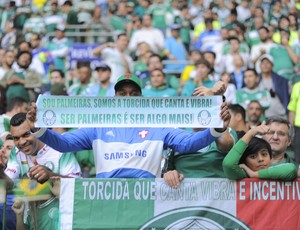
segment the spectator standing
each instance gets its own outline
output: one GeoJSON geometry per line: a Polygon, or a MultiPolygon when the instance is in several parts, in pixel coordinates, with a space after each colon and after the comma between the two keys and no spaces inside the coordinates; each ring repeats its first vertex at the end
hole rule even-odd
{"type": "Polygon", "coordinates": [[[122,33],[117,36],[117,39],[115,43],[109,42],[110,43],[105,43],[93,49],[93,54],[96,56],[100,56],[105,62],[110,64],[110,67],[112,72],[111,83],[115,83],[118,77],[125,73],[132,72],[133,68],[133,61],[131,57],[126,53],[129,39],[126,33],[122,33]]]}
{"type": "Polygon", "coordinates": [[[213,29],[213,19],[209,18],[207,19],[205,19],[205,26],[206,30],[202,33],[200,35],[197,39],[197,41],[194,47],[196,49],[202,51],[209,51],[213,49],[214,45],[221,41],[221,35],[219,30],[217,30],[213,29]]]}
{"type": "MultiPolygon", "coordinates": [[[[171,31],[171,36],[166,38],[165,43],[165,48],[164,53],[167,58],[168,61],[175,61],[183,62],[187,61],[186,56],[187,58],[187,52],[183,43],[179,35],[180,31],[180,27],[181,26],[174,24],[170,27],[171,31]]],[[[165,66],[165,70],[170,71],[179,70],[177,71],[182,71],[184,68],[185,64],[168,64],[165,66]]]]}
{"type": "Polygon", "coordinates": [[[166,35],[166,30],[168,26],[167,23],[167,18],[166,16],[169,11],[170,10],[168,5],[163,2],[165,1],[161,0],[155,0],[153,4],[149,7],[149,9],[148,14],[149,12],[152,16],[153,23],[153,27],[158,29],[162,31],[164,35],[165,33],[166,35]]]}
{"type": "Polygon", "coordinates": [[[287,79],[288,81],[292,82],[295,76],[294,67],[294,63],[297,59],[292,59],[289,53],[290,50],[291,52],[291,48],[288,44],[289,38],[290,38],[290,34],[289,30],[281,29],[280,32],[280,36],[281,40],[280,44],[275,45],[270,49],[269,54],[272,56],[274,65],[273,67],[273,71],[287,79]]]}
{"type": "Polygon", "coordinates": [[[195,29],[194,28],[194,27],[190,19],[191,19],[191,17],[189,13],[189,9],[187,5],[183,5],[181,8],[180,13],[180,15],[175,16],[174,21],[174,23],[180,25],[180,37],[188,53],[190,50],[191,36],[191,30],[195,29]]]}
{"type": "Polygon", "coordinates": [[[152,17],[150,14],[146,14],[143,16],[142,23],[142,29],[138,30],[134,33],[133,34],[130,40],[129,47],[130,52],[135,51],[139,43],[144,42],[146,42],[151,47],[151,51],[157,54],[161,52],[164,47],[164,36],[162,32],[158,29],[153,27],[152,24],[152,17]]]}
{"type": "Polygon", "coordinates": [[[140,0],[142,1],[138,1],[138,5],[135,8],[133,12],[133,15],[137,15],[141,17],[143,17],[149,9],[149,7],[151,4],[150,0],[140,0]]]}
{"type": "Polygon", "coordinates": [[[296,163],[300,164],[300,117],[300,82],[297,82],[293,87],[290,101],[288,105],[289,115],[289,120],[291,124],[293,124],[295,132],[294,141],[294,151],[295,159],[296,163]]]}
{"type": "Polygon", "coordinates": [[[57,25],[63,25],[64,22],[63,17],[60,11],[58,6],[58,2],[56,1],[52,1],[50,11],[45,14],[44,19],[45,24],[47,33],[51,33],[55,31],[57,27],[57,25]]]}
{"type": "Polygon", "coordinates": [[[46,46],[47,51],[46,53],[47,57],[47,61],[50,62],[53,60],[54,64],[53,68],[60,69],[64,72],[66,67],[65,64],[65,60],[70,51],[71,43],[65,36],[65,26],[63,25],[57,25],[55,31],[55,36],[46,46]]]}
{"type": "MultiPolygon", "coordinates": [[[[258,44],[252,46],[251,51],[251,59],[253,63],[256,63],[261,56],[265,54],[269,53],[270,49],[275,45],[269,35],[269,29],[266,27],[264,26],[258,29],[259,37],[261,42],[258,44]]],[[[260,70],[259,66],[256,65],[256,68],[257,72],[260,72],[260,70]]]]}
{"type": "Polygon", "coordinates": [[[266,90],[270,92],[271,100],[270,107],[265,110],[265,114],[267,117],[272,116],[280,116],[285,117],[287,113],[287,107],[289,100],[289,95],[288,91],[289,91],[288,81],[283,77],[272,71],[273,67],[273,60],[272,56],[266,54],[261,56],[258,62],[260,63],[261,74],[259,76],[259,85],[258,87],[262,90],[266,90]]]}
{"type": "Polygon", "coordinates": [[[29,18],[30,18],[31,12],[31,8],[30,4],[27,3],[27,0],[21,0],[21,5],[19,5],[16,9],[16,13],[14,19],[15,28],[18,30],[22,31],[24,26],[25,21],[29,18]]]}
{"type": "Polygon", "coordinates": [[[228,38],[230,46],[230,50],[229,53],[223,56],[223,61],[225,69],[226,72],[231,73],[234,71],[234,65],[233,60],[235,55],[239,55],[242,57],[243,61],[243,66],[242,66],[244,69],[250,66],[250,57],[248,53],[244,53],[240,51],[240,42],[238,38],[236,37],[230,37],[228,38]]]}

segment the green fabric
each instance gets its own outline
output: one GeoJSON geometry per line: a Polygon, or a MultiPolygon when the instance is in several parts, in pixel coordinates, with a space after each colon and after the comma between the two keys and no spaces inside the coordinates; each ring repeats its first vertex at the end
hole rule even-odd
{"type": "MultiPolygon", "coordinates": [[[[239,167],[239,162],[244,152],[248,146],[241,138],[233,147],[224,159],[223,164],[223,168],[225,175],[228,179],[235,180],[243,179],[248,177],[245,171],[239,167]]],[[[280,162],[280,163],[272,165],[272,166],[266,169],[260,170],[258,172],[260,179],[271,179],[292,180],[297,177],[297,168],[295,164],[291,163],[280,162]]]]}
{"type": "MultiPolygon", "coordinates": [[[[46,205],[41,205],[37,206],[36,213],[37,225],[38,225],[37,229],[50,230],[56,230],[60,229],[60,221],[59,204],[59,200],[55,198],[52,202],[46,205]]],[[[25,224],[26,225],[26,229],[34,230],[34,225],[31,220],[31,212],[29,212],[29,214],[25,224]]],[[[48,201],[44,202],[47,203],[48,201]]]]}
{"type": "MultiPolygon", "coordinates": [[[[222,165],[223,160],[227,153],[221,151],[217,146],[216,142],[213,143],[206,147],[194,153],[182,154],[174,155],[176,154],[171,154],[167,161],[167,171],[176,169],[179,173],[183,174],[187,178],[213,178],[215,177],[220,178],[224,178],[226,177],[223,170],[222,165]]],[[[230,132],[235,141],[237,140],[237,134],[232,130],[230,132]]]]}
{"type": "Polygon", "coordinates": [[[237,90],[236,95],[236,103],[240,104],[242,106],[246,109],[251,100],[258,100],[261,104],[264,109],[266,109],[271,106],[270,105],[271,101],[271,97],[269,91],[265,90],[250,90],[246,88],[241,88],[243,89],[237,90]]]}
{"type": "Polygon", "coordinates": [[[82,172],[84,172],[86,167],[89,168],[89,175],[92,177],[96,175],[95,165],[94,154],[93,150],[85,150],[83,151],[77,152],[76,151],[75,156],[80,166],[82,172]]]}
{"type": "Polygon", "coordinates": [[[118,30],[123,31],[125,30],[124,25],[124,20],[120,17],[116,16],[112,16],[109,21],[110,21],[110,23],[112,26],[114,30],[118,30]]]}
{"type": "Polygon", "coordinates": [[[161,5],[153,5],[153,6],[150,10],[151,15],[152,13],[153,23],[153,27],[161,29],[165,29],[167,28],[166,19],[166,14],[169,10],[169,7],[167,5],[163,5],[163,4],[161,5]]]}
{"type": "Polygon", "coordinates": [[[245,37],[245,39],[249,46],[252,47],[255,45],[260,44],[261,42],[258,31],[257,30],[253,30],[249,32],[248,32],[245,37]]]}
{"type": "MultiPolygon", "coordinates": [[[[244,53],[248,54],[249,52],[249,47],[247,43],[243,42],[240,43],[240,47],[239,49],[240,53],[244,53]]],[[[228,42],[224,44],[222,54],[223,52],[223,55],[229,54],[230,52],[230,45],[228,42]]]]}
{"type": "MultiPolygon", "coordinates": [[[[7,87],[6,95],[6,99],[8,102],[11,98],[15,97],[19,97],[23,98],[27,101],[29,102],[30,100],[28,92],[23,84],[12,84],[7,87]]],[[[23,72],[15,72],[11,75],[14,76],[16,76],[24,80],[25,78],[25,76],[23,72]]]]}
{"type": "Polygon", "coordinates": [[[283,46],[278,44],[270,49],[269,53],[273,58],[274,63],[273,70],[275,72],[279,75],[283,76],[285,78],[290,81],[295,77],[295,74],[293,68],[293,63],[288,53],[287,49],[283,46]]]}
{"type": "MultiPolygon", "coordinates": [[[[178,78],[174,75],[166,74],[166,76],[167,86],[169,87],[178,90],[176,89],[180,88],[180,82],[178,78]]],[[[148,86],[151,86],[150,77],[151,76],[147,76],[147,77],[141,79],[142,88],[144,88],[148,86]]]]}
{"type": "Polygon", "coordinates": [[[2,134],[4,132],[10,131],[10,119],[5,115],[0,115],[0,134],[2,134]]]}
{"type": "Polygon", "coordinates": [[[147,71],[147,64],[141,61],[136,61],[134,65],[134,68],[133,73],[135,73],[137,75],[142,72],[147,71]]]}
{"type": "Polygon", "coordinates": [[[79,24],[78,17],[77,13],[75,11],[71,10],[68,14],[67,17],[66,22],[71,25],[75,25],[79,24]]]}
{"type": "MultiPolygon", "coordinates": [[[[188,80],[185,84],[183,88],[182,93],[181,95],[184,96],[193,96],[191,95],[195,92],[193,91],[199,86],[194,83],[194,79],[189,79],[191,80],[188,80]]],[[[212,88],[215,83],[215,81],[212,81],[208,79],[207,80],[203,80],[202,82],[204,86],[208,88],[212,88]]]]}
{"type": "Polygon", "coordinates": [[[143,89],[142,94],[143,96],[148,97],[167,97],[178,96],[178,94],[176,90],[172,88],[169,88],[165,85],[162,86],[158,88],[154,88],[152,87],[149,89],[143,89]]]}

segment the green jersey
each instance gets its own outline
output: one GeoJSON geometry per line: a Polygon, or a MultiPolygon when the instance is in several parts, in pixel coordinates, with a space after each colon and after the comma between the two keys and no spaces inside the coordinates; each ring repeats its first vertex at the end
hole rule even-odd
{"type": "Polygon", "coordinates": [[[264,109],[266,109],[269,107],[270,107],[271,100],[271,96],[268,90],[261,90],[257,89],[251,90],[247,88],[243,88],[241,89],[236,91],[236,99],[235,103],[237,103],[241,105],[245,110],[250,102],[250,101],[255,100],[259,101],[264,109]]]}
{"type": "Polygon", "coordinates": [[[161,4],[155,4],[157,5],[153,5],[149,10],[149,14],[150,12],[152,14],[153,22],[153,26],[156,28],[162,29],[166,29],[167,28],[166,13],[169,12],[169,7],[167,5],[161,4]]]}
{"type": "Polygon", "coordinates": [[[270,49],[269,53],[273,58],[274,63],[273,70],[275,72],[279,75],[283,76],[285,78],[290,81],[295,77],[295,73],[293,68],[294,66],[292,61],[288,53],[287,49],[283,46],[278,44],[279,45],[274,46],[270,49]]]}
{"type": "MultiPolygon", "coordinates": [[[[215,177],[220,178],[225,178],[225,175],[223,171],[222,164],[223,160],[227,153],[221,151],[218,147],[215,141],[208,146],[194,153],[182,154],[172,152],[168,158],[166,162],[166,167],[167,171],[176,169],[179,173],[183,174],[187,178],[211,178],[215,177]]],[[[238,138],[236,132],[230,128],[230,133],[235,143],[238,138]]]]}
{"type": "MultiPolygon", "coordinates": [[[[56,230],[60,229],[59,201],[58,199],[54,197],[39,205],[37,205],[36,209],[37,229],[50,230],[56,230]]],[[[32,211],[31,213],[28,209],[26,215],[27,216],[25,225],[26,229],[35,230],[32,216],[32,211]]]]}

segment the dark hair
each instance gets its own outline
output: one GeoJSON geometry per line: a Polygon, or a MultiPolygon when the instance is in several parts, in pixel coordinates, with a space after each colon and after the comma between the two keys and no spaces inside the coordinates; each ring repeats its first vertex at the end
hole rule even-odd
{"type": "Polygon", "coordinates": [[[142,16],[144,17],[145,16],[150,16],[151,20],[153,19],[153,15],[150,13],[146,13],[142,16]]]}
{"type": "Polygon", "coordinates": [[[204,56],[206,54],[212,54],[214,58],[215,60],[216,58],[216,53],[212,51],[205,51],[201,54],[204,56]]]}
{"type": "Polygon", "coordinates": [[[149,60],[154,57],[160,58],[159,59],[159,61],[162,62],[162,59],[160,55],[153,53],[153,55],[152,53],[148,59],[147,64],[148,66],[149,64],[149,60]]]}
{"type": "Polygon", "coordinates": [[[13,136],[11,134],[7,134],[5,138],[5,140],[13,140],[13,136]]]}
{"type": "Polygon", "coordinates": [[[290,21],[288,17],[289,16],[281,15],[279,19],[279,23],[282,19],[286,19],[289,23],[290,21]]]}
{"type": "Polygon", "coordinates": [[[272,117],[268,117],[265,119],[266,125],[268,125],[274,122],[287,125],[288,129],[288,135],[289,139],[293,139],[294,134],[294,130],[293,127],[287,119],[277,116],[270,116],[272,117]]]}
{"type": "Polygon", "coordinates": [[[200,55],[201,56],[202,56],[201,52],[199,50],[193,49],[191,50],[190,51],[190,56],[192,53],[196,53],[200,55]]]}
{"type": "Polygon", "coordinates": [[[31,52],[27,51],[21,51],[17,54],[16,59],[17,60],[24,54],[28,54],[30,57],[30,63],[32,60],[32,56],[31,52]]]}
{"type": "Polygon", "coordinates": [[[263,112],[263,108],[261,104],[258,100],[251,100],[248,105],[247,108],[248,109],[250,104],[257,103],[260,107],[260,108],[263,112]]]}
{"type": "Polygon", "coordinates": [[[249,143],[248,146],[245,150],[241,158],[240,159],[239,164],[247,162],[246,161],[246,159],[249,155],[258,153],[260,150],[265,149],[267,150],[270,156],[271,159],[272,157],[272,152],[270,144],[268,142],[261,138],[255,137],[253,137],[249,143]]]}
{"type": "Polygon", "coordinates": [[[202,64],[207,66],[207,68],[211,69],[212,68],[209,62],[205,59],[202,59],[198,61],[195,63],[195,66],[198,66],[202,64]]]}
{"type": "Polygon", "coordinates": [[[229,103],[228,108],[232,113],[236,115],[237,114],[241,114],[244,122],[246,119],[246,114],[245,110],[241,105],[237,104],[230,104],[229,103]]]}
{"type": "Polygon", "coordinates": [[[230,15],[234,15],[237,16],[237,10],[234,8],[230,10],[230,15]]]}
{"type": "Polygon", "coordinates": [[[26,113],[18,113],[16,114],[12,117],[10,121],[10,125],[16,127],[14,126],[19,126],[25,122],[26,120],[26,113]]]}
{"type": "Polygon", "coordinates": [[[41,38],[40,34],[36,33],[32,33],[31,36],[35,35],[36,37],[37,35],[37,39],[40,40],[41,40],[41,38]]]}
{"type": "Polygon", "coordinates": [[[244,73],[244,74],[248,71],[252,71],[257,77],[258,75],[257,71],[253,68],[247,68],[244,73]]]}
{"type": "Polygon", "coordinates": [[[67,0],[67,2],[66,0],[63,4],[63,6],[68,5],[69,6],[73,6],[72,1],[67,0]]]}
{"type": "Polygon", "coordinates": [[[79,69],[83,67],[89,67],[87,68],[91,69],[90,64],[90,62],[88,61],[78,61],[76,65],[77,69],[79,69]]]}
{"type": "Polygon", "coordinates": [[[27,105],[27,101],[23,98],[19,97],[14,97],[10,99],[7,104],[6,111],[7,112],[11,112],[15,107],[19,107],[23,105],[25,102],[27,105]]]}
{"type": "Polygon", "coordinates": [[[120,37],[124,36],[127,36],[127,34],[123,32],[121,34],[120,32],[117,36],[117,41],[120,37]]]}
{"type": "Polygon", "coordinates": [[[54,72],[58,72],[63,79],[65,76],[65,74],[62,70],[58,69],[54,69],[50,71],[50,75],[51,74],[54,72]]]}
{"type": "Polygon", "coordinates": [[[240,44],[240,41],[237,37],[233,36],[231,36],[227,38],[228,41],[235,40],[239,42],[240,44]]]}
{"type": "Polygon", "coordinates": [[[263,29],[268,33],[269,33],[269,29],[265,26],[263,26],[258,29],[259,30],[263,29]]]}
{"type": "Polygon", "coordinates": [[[152,72],[157,71],[161,72],[165,78],[165,74],[162,69],[158,68],[156,68],[152,70],[150,74],[151,76],[152,72]]]}

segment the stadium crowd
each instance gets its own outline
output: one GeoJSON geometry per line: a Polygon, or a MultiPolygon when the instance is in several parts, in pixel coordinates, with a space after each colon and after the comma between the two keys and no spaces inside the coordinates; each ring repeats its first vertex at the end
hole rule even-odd
{"type": "MultiPolygon", "coordinates": [[[[14,179],[31,178],[42,184],[64,177],[105,178],[140,178],[163,177],[170,186],[177,188],[185,177],[197,178],[214,177],[233,179],[252,178],[292,180],[299,176],[300,147],[300,3],[296,0],[216,0],[133,0],[129,1],[117,0],[49,0],[20,0],[16,1],[1,1],[0,6],[0,137],[0,178],[6,180],[8,189],[12,189],[14,179]],[[134,96],[155,97],[224,95],[221,117],[224,121],[224,129],[159,131],[161,136],[153,138],[163,138],[164,151],[160,145],[157,161],[162,161],[161,171],[154,172],[130,161],[130,167],[139,171],[135,174],[121,171],[127,167],[117,165],[107,166],[99,163],[99,148],[118,149],[100,135],[105,129],[94,130],[98,145],[94,146],[94,142],[85,129],[54,128],[50,131],[34,127],[36,107],[31,105],[41,95],[83,96],[134,96]],[[74,45],[79,43],[93,46],[91,54],[100,61],[93,65],[87,60],[79,60],[74,67],[68,59],[74,45]],[[186,138],[205,140],[206,146],[181,146],[186,138]],[[111,144],[106,146],[102,142],[111,144]]],[[[44,211],[56,207],[57,213],[51,218],[42,212],[34,213],[37,223],[32,218],[32,204],[16,201],[10,194],[7,199],[6,229],[21,229],[34,226],[40,229],[55,229],[59,226],[58,199],[54,194],[49,200],[33,204],[44,211]]],[[[119,142],[131,135],[132,130],[114,141],[119,142]]]]}

